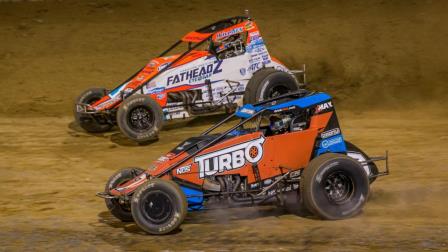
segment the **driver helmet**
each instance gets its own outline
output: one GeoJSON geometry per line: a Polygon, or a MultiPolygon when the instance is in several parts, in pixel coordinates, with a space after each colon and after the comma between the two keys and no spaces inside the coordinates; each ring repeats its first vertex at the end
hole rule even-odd
{"type": "Polygon", "coordinates": [[[286,129],[288,127],[291,120],[291,118],[289,117],[284,117],[282,118],[276,115],[274,115],[269,118],[270,122],[270,130],[274,132],[286,129]]]}

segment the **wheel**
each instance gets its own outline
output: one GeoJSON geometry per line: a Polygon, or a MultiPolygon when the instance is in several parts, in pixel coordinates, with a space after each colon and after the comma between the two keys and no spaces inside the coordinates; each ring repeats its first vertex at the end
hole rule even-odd
{"type": "Polygon", "coordinates": [[[273,68],[263,68],[255,73],[249,81],[246,88],[243,100],[243,104],[251,104],[267,99],[271,98],[294,91],[298,90],[298,84],[296,78],[290,74],[282,71],[276,70],[273,68]]]}
{"type": "MultiPolygon", "coordinates": [[[[356,146],[350,142],[346,141],[345,142],[347,149],[347,156],[348,156],[359,161],[359,162],[363,162],[366,160],[370,159],[370,157],[360,149],[356,146]]],[[[370,184],[374,182],[376,179],[376,177],[369,177],[372,175],[377,175],[379,171],[377,167],[374,162],[363,165],[364,170],[365,170],[369,179],[370,184]]]]}
{"type": "Polygon", "coordinates": [[[187,211],[187,203],[185,195],[177,184],[169,180],[157,179],[153,179],[140,186],[134,193],[131,202],[131,208],[133,217],[138,226],[148,233],[159,235],[168,233],[179,227],[185,218],[187,211]]]}
{"type": "MultiPolygon", "coordinates": [[[[134,178],[144,172],[144,170],[140,168],[125,168],[120,170],[111,176],[108,181],[105,188],[105,192],[109,192],[112,189],[117,187],[122,184],[123,184],[134,178]]],[[[134,221],[131,213],[130,205],[126,204],[120,203],[118,199],[105,199],[106,206],[113,215],[120,220],[125,222],[130,221],[134,221]]]]}
{"type": "Polygon", "coordinates": [[[157,137],[158,134],[162,127],[163,117],[163,113],[162,109],[158,103],[148,96],[146,95],[137,94],[129,97],[121,104],[117,114],[117,123],[122,133],[129,138],[138,142],[146,142],[152,140],[157,137]]]}
{"type": "Polygon", "coordinates": [[[369,191],[369,182],[366,173],[359,162],[343,154],[328,153],[320,156],[312,160],[306,169],[305,167],[300,187],[303,199],[306,207],[315,215],[323,219],[334,220],[347,218],[358,214],[362,209],[368,197],[369,191]]]}
{"type": "Polygon", "coordinates": [[[91,104],[99,100],[107,94],[106,89],[102,88],[90,88],[81,94],[76,100],[74,106],[74,114],[76,123],[82,127],[82,128],[88,132],[97,133],[105,132],[110,130],[114,126],[110,124],[102,124],[90,117],[78,112],[77,109],[77,104],[81,103],[86,104],[91,104]]]}

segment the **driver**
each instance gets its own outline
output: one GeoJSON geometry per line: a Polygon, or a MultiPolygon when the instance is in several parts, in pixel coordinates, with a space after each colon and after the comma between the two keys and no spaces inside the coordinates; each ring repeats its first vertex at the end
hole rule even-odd
{"type": "Polygon", "coordinates": [[[289,125],[291,121],[291,118],[289,117],[284,117],[282,118],[277,115],[273,115],[269,118],[270,124],[269,128],[273,135],[274,134],[278,134],[287,131],[289,125]]]}
{"type": "Polygon", "coordinates": [[[240,34],[236,34],[226,38],[221,41],[219,41],[213,42],[213,47],[216,54],[221,56],[219,58],[225,57],[224,58],[235,56],[236,56],[236,52],[235,52],[238,41],[242,38],[240,34]]]}

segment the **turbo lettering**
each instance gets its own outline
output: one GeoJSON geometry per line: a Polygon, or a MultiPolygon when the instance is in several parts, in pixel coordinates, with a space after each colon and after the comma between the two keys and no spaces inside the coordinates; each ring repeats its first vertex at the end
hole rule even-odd
{"type": "Polygon", "coordinates": [[[199,167],[199,177],[202,178],[224,172],[236,169],[243,167],[246,162],[255,163],[261,159],[263,155],[263,144],[265,139],[262,135],[260,138],[256,139],[243,143],[223,149],[218,151],[209,153],[199,156],[195,157],[194,162],[197,162],[199,167]]]}

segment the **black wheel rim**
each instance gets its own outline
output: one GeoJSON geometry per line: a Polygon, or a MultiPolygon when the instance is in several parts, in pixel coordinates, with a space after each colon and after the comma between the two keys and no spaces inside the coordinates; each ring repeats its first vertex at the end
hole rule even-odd
{"type": "Polygon", "coordinates": [[[285,86],[281,85],[278,85],[269,90],[268,95],[269,96],[265,97],[266,99],[273,98],[287,93],[291,90],[285,86]]]}
{"type": "Polygon", "coordinates": [[[324,187],[326,195],[330,201],[336,204],[342,204],[349,200],[352,196],[354,191],[354,186],[352,178],[348,175],[343,172],[338,171],[333,173],[329,174],[325,180],[324,187]]]}
{"type": "Polygon", "coordinates": [[[129,122],[130,127],[134,130],[139,132],[143,132],[147,130],[152,128],[154,123],[154,117],[152,111],[147,108],[143,107],[136,107],[130,111],[129,122]]]}
{"type": "Polygon", "coordinates": [[[142,211],[145,217],[153,223],[158,224],[164,223],[172,217],[174,211],[173,210],[172,202],[169,196],[165,193],[161,191],[154,191],[150,192],[146,195],[142,205],[142,211]]]}

